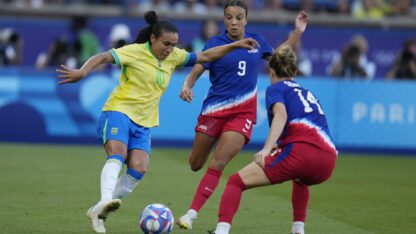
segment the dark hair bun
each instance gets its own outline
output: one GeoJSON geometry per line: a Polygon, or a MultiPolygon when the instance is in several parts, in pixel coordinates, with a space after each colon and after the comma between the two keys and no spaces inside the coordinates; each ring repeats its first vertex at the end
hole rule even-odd
{"type": "Polygon", "coordinates": [[[147,11],[144,16],[145,21],[150,25],[154,25],[159,22],[159,19],[155,11],[147,11]]]}

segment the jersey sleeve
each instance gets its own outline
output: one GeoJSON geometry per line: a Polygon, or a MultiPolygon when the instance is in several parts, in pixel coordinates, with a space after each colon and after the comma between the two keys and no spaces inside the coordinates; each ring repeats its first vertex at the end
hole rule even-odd
{"type": "Polygon", "coordinates": [[[283,91],[279,85],[275,85],[269,87],[266,92],[266,104],[267,110],[270,110],[271,112],[274,105],[274,104],[278,103],[282,103],[285,105],[286,105],[283,93],[283,91]]]}
{"type": "Polygon", "coordinates": [[[133,44],[130,44],[117,49],[114,49],[114,48],[110,50],[109,51],[113,57],[117,65],[128,65],[132,63],[135,59],[135,55],[138,53],[135,53],[135,49],[137,45],[133,44]]]}
{"type": "Polygon", "coordinates": [[[192,66],[196,64],[197,54],[192,52],[190,53],[183,49],[175,48],[176,51],[175,52],[177,55],[177,67],[181,67],[192,66]]]}
{"type": "Polygon", "coordinates": [[[265,59],[273,54],[273,47],[271,47],[271,46],[262,35],[258,34],[256,39],[259,43],[260,47],[260,51],[262,55],[262,58],[265,59]]]}

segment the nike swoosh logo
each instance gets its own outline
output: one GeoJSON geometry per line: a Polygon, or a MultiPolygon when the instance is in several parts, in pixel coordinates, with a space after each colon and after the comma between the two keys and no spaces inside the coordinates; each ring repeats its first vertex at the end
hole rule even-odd
{"type": "Polygon", "coordinates": [[[204,189],[213,193],[214,191],[207,187],[204,188],[204,189]]]}

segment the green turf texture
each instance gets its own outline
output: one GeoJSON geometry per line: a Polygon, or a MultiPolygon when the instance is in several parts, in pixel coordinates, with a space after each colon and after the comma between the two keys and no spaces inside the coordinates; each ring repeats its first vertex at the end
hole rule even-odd
{"type": "MultiPolygon", "coordinates": [[[[99,200],[99,178],[105,159],[103,148],[96,146],[76,146],[9,144],[1,143],[0,148],[0,233],[93,233],[85,215],[87,209],[99,200]]],[[[311,197],[305,229],[306,233],[416,233],[416,157],[388,156],[345,155],[341,154],[337,161],[337,166],[333,177],[325,183],[311,188],[311,197]]],[[[176,219],[188,209],[198,183],[206,168],[198,172],[191,172],[187,162],[188,149],[153,149],[149,171],[134,192],[124,199],[121,209],[109,217],[106,223],[107,233],[141,233],[138,228],[138,217],[141,210],[150,203],[163,203],[171,208],[176,219]]],[[[244,192],[242,202],[231,229],[231,233],[250,233],[254,234],[273,233],[290,233],[291,223],[291,183],[287,182],[283,184],[254,189],[244,192]]],[[[174,226],[172,233],[206,233],[207,230],[215,228],[219,201],[228,176],[252,160],[252,152],[247,151],[242,153],[229,164],[215,193],[201,211],[192,231],[181,230],[174,226]]]]}

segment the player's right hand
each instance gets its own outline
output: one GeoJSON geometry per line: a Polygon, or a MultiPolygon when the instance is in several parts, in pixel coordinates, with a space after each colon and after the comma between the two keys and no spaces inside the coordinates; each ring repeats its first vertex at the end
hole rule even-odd
{"type": "Polygon", "coordinates": [[[258,42],[255,39],[251,38],[246,38],[241,40],[240,40],[233,43],[234,44],[238,47],[243,48],[245,48],[249,50],[254,50],[252,49],[258,48],[260,47],[258,42]]]}
{"type": "Polygon", "coordinates": [[[80,69],[73,69],[68,67],[64,65],[61,65],[61,69],[57,69],[56,71],[61,74],[57,76],[59,77],[57,78],[64,79],[60,81],[59,84],[71,83],[75,83],[77,82],[86,76],[86,74],[80,69]]]}
{"type": "Polygon", "coordinates": [[[301,32],[302,33],[304,32],[308,23],[308,15],[306,11],[301,11],[297,16],[295,22],[295,28],[301,32]]]}
{"type": "Polygon", "coordinates": [[[187,86],[185,84],[182,88],[180,95],[180,98],[184,101],[188,101],[186,102],[191,103],[193,99],[194,95],[193,90],[187,86]]]}
{"type": "Polygon", "coordinates": [[[259,165],[259,166],[264,167],[265,157],[269,156],[271,151],[268,149],[264,149],[264,148],[258,152],[254,155],[254,162],[259,165]]]}

